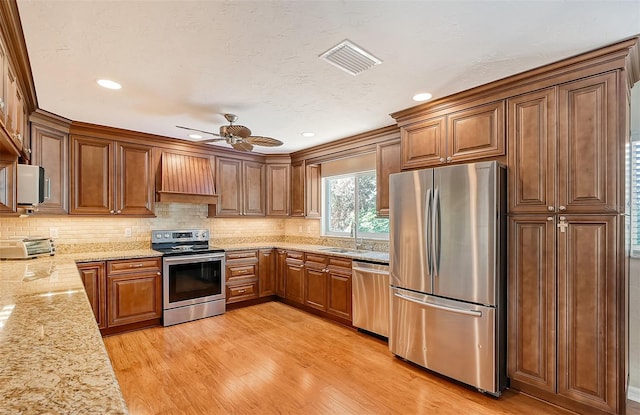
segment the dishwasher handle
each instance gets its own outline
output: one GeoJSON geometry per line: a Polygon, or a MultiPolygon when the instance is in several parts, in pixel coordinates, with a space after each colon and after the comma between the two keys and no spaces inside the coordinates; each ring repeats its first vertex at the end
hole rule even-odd
{"type": "Polygon", "coordinates": [[[463,309],[458,308],[445,306],[431,303],[424,302],[398,293],[394,293],[394,296],[416,304],[437,309],[450,312],[478,317],[482,317],[482,311],[463,309]]]}
{"type": "Polygon", "coordinates": [[[351,271],[356,271],[371,274],[388,276],[389,275],[389,271],[373,269],[360,268],[360,267],[353,266],[351,271]]]}

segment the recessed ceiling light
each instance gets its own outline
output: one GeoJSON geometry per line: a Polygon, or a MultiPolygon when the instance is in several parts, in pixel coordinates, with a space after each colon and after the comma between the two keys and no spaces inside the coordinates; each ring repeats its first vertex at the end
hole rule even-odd
{"type": "Polygon", "coordinates": [[[198,134],[189,134],[188,136],[193,139],[201,139],[204,137],[198,134]]]}
{"type": "Polygon", "coordinates": [[[300,134],[304,137],[314,137],[315,135],[315,133],[311,132],[304,132],[300,134]]]}
{"type": "Polygon", "coordinates": [[[432,98],[432,94],[428,93],[419,93],[413,96],[413,98],[414,101],[423,102],[421,101],[426,101],[432,98]]]}
{"type": "Polygon", "coordinates": [[[112,89],[116,90],[121,89],[121,85],[118,83],[114,81],[105,79],[101,79],[97,81],[99,85],[105,88],[112,89]]]}

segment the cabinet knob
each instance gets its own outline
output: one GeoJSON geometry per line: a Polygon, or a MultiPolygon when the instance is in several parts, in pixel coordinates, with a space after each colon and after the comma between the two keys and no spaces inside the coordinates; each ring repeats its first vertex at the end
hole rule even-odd
{"type": "Polygon", "coordinates": [[[449,162],[452,161],[452,157],[450,156],[449,155],[446,159],[448,163],[449,162]]]}
{"type": "Polygon", "coordinates": [[[555,209],[553,206],[548,206],[548,211],[553,212],[555,209]]]}
{"type": "Polygon", "coordinates": [[[441,162],[445,162],[445,158],[440,158],[439,161],[441,162]]]}
{"type": "Polygon", "coordinates": [[[110,214],[114,214],[114,210],[110,210],[110,214]]]}
{"type": "Polygon", "coordinates": [[[547,217],[547,221],[552,221],[555,219],[552,217],[547,217]]]}
{"type": "Polygon", "coordinates": [[[116,212],[116,214],[120,214],[122,212],[119,208],[116,212]]]}
{"type": "Polygon", "coordinates": [[[566,219],[566,217],[565,216],[561,216],[558,218],[562,221],[565,221],[566,219]]]}
{"type": "Polygon", "coordinates": [[[566,206],[562,206],[562,205],[558,207],[559,211],[566,211],[566,206]]]}
{"type": "Polygon", "coordinates": [[[157,272],[156,275],[161,276],[162,275],[161,272],[157,272]]]}

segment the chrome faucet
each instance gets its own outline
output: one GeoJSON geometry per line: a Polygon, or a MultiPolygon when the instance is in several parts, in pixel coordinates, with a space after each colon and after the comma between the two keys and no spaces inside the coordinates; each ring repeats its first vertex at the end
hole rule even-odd
{"type": "Polygon", "coordinates": [[[355,222],[355,221],[351,223],[351,235],[354,239],[354,249],[358,250],[362,248],[363,244],[362,241],[358,242],[357,226],[355,222]]]}

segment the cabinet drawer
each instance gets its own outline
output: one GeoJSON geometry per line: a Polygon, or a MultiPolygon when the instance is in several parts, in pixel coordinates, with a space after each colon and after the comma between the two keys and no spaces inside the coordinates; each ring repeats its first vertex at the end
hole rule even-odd
{"type": "Polygon", "coordinates": [[[227,267],[226,280],[231,281],[239,279],[251,278],[255,278],[257,274],[257,268],[256,264],[244,264],[242,265],[235,265],[227,267]]]}
{"type": "Polygon", "coordinates": [[[328,260],[327,256],[323,255],[315,254],[311,253],[307,253],[306,255],[306,259],[305,264],[314,267],[323,267],[327,264],[328,260]]]}
{"type": "Polygon", "coordinates": [[[294,260],[304,261],[305,256],[304,252],[294,251],[288,251],[286,252],[287,256],[287,260],[291,259],[294,260]]]}
{"type": "Polygon", "coordinates": [[[232,261],[246,259],[250,259],[248,260],[254,259],[256,262],[258,259],[258,251],[256,250],[250,250],[248,251],[237,251],[227,252],[226,255],[226,260],[228,261],[232,261]]]}
{"type": "Polygon", "coordinates": [[[161,270],[161,257],[155,257],[153,258],[144,258],[125,260],[107,261],[107,275],[117,275],[134,273],[145,272],[157,272],[161,270]]]}
{"type": "Polygon", "coordinates": [[[226,302],[229,303],[234,302],[241,301],[258,297],[257,281],[249,283],[234,285],[226,285],[226,302]]]}
{"type": "Polygon", "coordinates": [[[329,265],[332,269],[333,268],[339,267],[348,269],[348,273],[350,274],[351,273],[352,261],[351,259],[335,257],[330,257],[329,260],[329,265]]]}

